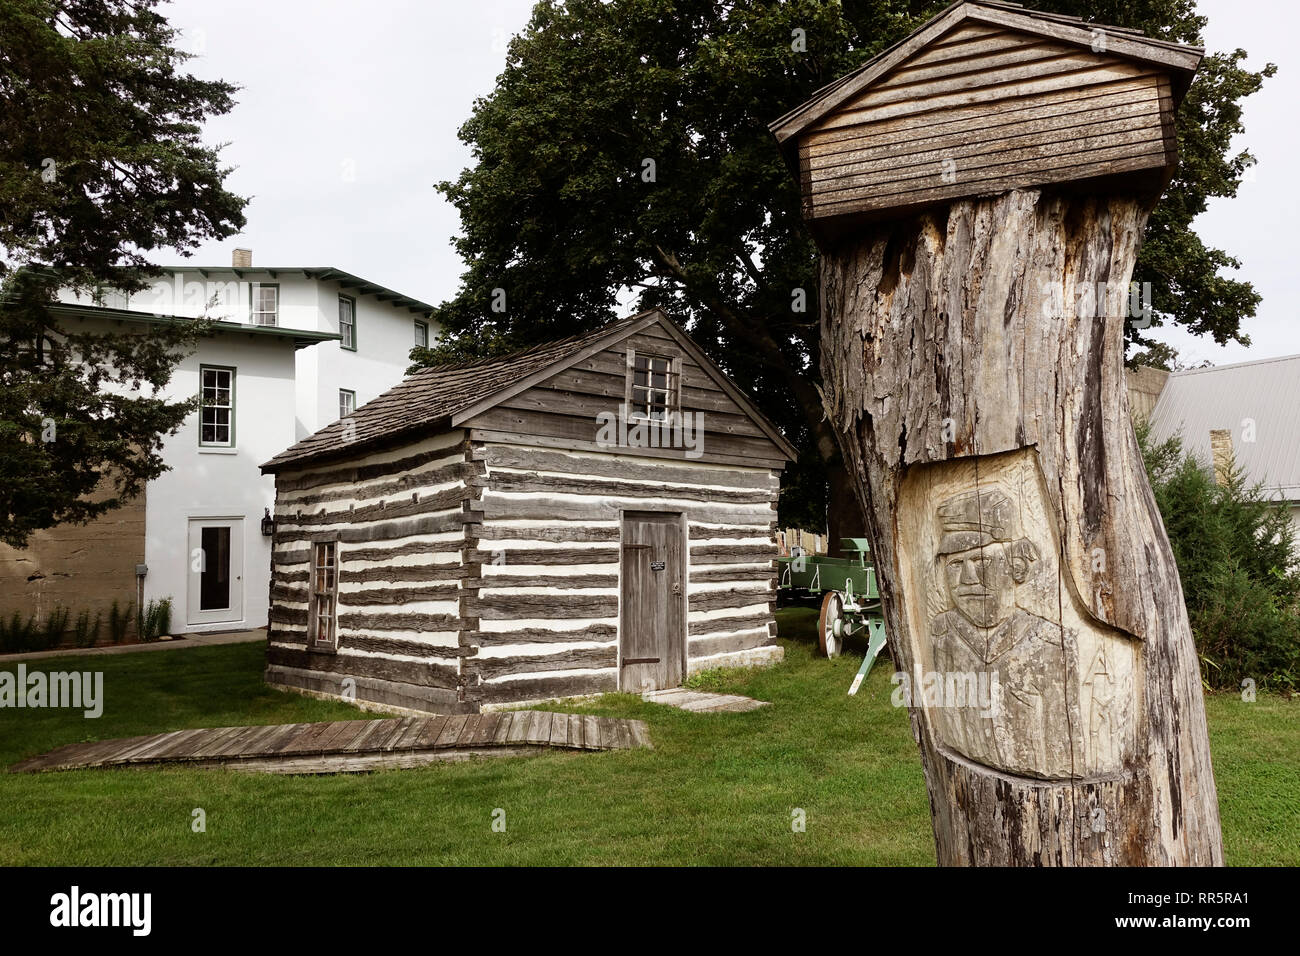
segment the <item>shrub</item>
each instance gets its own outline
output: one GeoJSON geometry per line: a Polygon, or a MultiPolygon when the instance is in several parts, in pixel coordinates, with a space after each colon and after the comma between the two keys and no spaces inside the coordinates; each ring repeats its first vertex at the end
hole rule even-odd
{"type": "Polygon", "coordinates": [[[74,643],[76,647],[82,648],[91,647],[97,642],[102,622],[102,613],[96,612],[92,623],[89,610],[85,610],[79,614],[74,625],[74,643]]]}
{"type": "Polygon", "coordinates": [[[9,621],[0,618],[0,649],[7,653],[15,653],[30,649],[35,637],[37,626],[35,616],[31,615],[24,621],[20,612],[14,611],[9,621]]]}
{"type": "Polygon", "coordinates": [[[151,601],[140,615],[137,624],[137,631],[142,641],[150,641],[170,633],[171,600],[169,597],[151,601]]]}
{"type": "Polygon", "coordinates": [[[1151,484],[1176,561],[1205,682],[1214,688],[1237,689],[1246,677],[1263,686],[1294,688],[1300,676],[1300,554],[1286,505],[1266,501],[1260,485],[1248,485],[1241,468],[1232,468],[1223,485],[1216,483],[1212,470],[1184,450],[1177,436],[1155,446],[1144,423],[1136,429],[1151,484]]]}
{"type": "Polygon", "coordinates": [[[67,629],[70,613],[67,609],[60,606],[55,606],[33,635],[33,650],[43,650],[55,647],[59,644],[64,633],[67,629]]]}
{"type": "Polygon", "coordinates": [[[109,610],[109,632],[112,643],[117,644],[123,643],[126,639],[131,620],[134,603],[129,601],[125,609],[121,609],[117,600],[114,600],[109,610]]]}

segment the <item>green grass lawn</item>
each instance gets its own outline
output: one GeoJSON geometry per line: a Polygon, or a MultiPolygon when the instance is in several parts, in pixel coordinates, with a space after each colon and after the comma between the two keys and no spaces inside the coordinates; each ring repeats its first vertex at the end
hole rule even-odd
{"type": "MultiPolygon", "coordinates": [[[[330,777],[287,777],[218,770],[142,769],[0,776],[0,865],[431,864],[834,864],[931,865],[934,859],[924,781],[904,710],[890,706],[889,663],[877,667],[856,698],[845,695],[860,658],[815,659],[811,651],[815,612],[796,607],[778,613],[787,660],[777,667],[706,675],[703,686],[772,701],[773,706],[744,714],[690,714],[621,694],[564,710],[646,719],[655,747],[653,751],[548,754],[330,777]],[[206,811],[206,833],[190,830],[195,807],[206,811]],[[806,832],[792,832],[792,811],[806,812],[806,832]],[[504,809],[506,832],[492,831],[493,810],[504,809]]],[[[28,662],[28,669],[104,671],[105,714],[95,721],[65,710],[0,710],[0,763],[8,764],[65,743],[194,727],[370,717],[346,706],[268,690],[261,682],[263,648],[255,644],[156,653],[28,662]]],[[[1230,864],[1300,864],[1300,703],[1264,696],[1251,705],[1223,695],[1209,700],[1210,728],[1230,864]]]]}

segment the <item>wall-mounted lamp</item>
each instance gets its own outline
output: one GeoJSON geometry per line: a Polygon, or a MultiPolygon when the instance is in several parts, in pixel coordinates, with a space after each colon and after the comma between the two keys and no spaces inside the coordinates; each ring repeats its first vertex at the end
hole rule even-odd
{"type": "Polygon", "coordinates": [[[263,536],[269,537],[273,535],[275,530],[275,523],[270,514],[269,508],[264,509],[265,514],[261,522],[261,532],[263,536]]]}

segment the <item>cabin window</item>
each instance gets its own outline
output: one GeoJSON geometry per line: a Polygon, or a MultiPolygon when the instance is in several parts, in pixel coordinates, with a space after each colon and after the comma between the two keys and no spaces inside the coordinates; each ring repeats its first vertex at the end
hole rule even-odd
{"type": "Polygon", "coordinates": [[[341,348],[356,351],[355,300],[345,296],[339,296],[339,329],[341,337],[341,348]]]}
{"type": "Polygon", "coordinates": [[[215,366],[201,366],[200,446],[213,447],[235,447],[235,424],[234,391],[235,369],[215,366]]]}
{"type": "Polygon", "coordinates": [[[335,645],[337,640],[336,617],[337,581],[337,541],[317,542],[313,545],[311,580],[311,601],[309,627],[309,637],[312,644],[335,645]]]}
{"type": "Polygon", "coordinates": [[[351,390],[339,389],[339,417],[343,418],[353,413],[356,407],[356,392],[351,390]]]}
{"type": "Polygon", "coordinates": [[[645,353],[629,352],[629,362],[628,403],[630,416],[656,420],[667,420],[678,409],[680,368],[677,358],[645,353]]]}
{"type": "Polygon", "coordinates": [[[251,295],[250,318],[250,324],[262,326],[278,326],[279,288],[277,284],[253,283],[250,288],[251,295]]]}
{"type": "Polygon", "coordinates": [[[414,323],[415,341],[415,345],[419,347],[428,347],[428,323],[416,320],[414,323]]]}

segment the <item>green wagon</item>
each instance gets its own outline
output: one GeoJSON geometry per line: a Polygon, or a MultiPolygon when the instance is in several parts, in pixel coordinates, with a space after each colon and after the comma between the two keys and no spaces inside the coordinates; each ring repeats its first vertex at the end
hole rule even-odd
{"type": "Polygon", "coordinates": [[[864,538],[843,538],[840,547],[850,557],[840,558],[818,555],[800,555],[778,559],[778,587],[795,597],[822,598],[818,629],[820,651],[828,657],[838,657],[842,651],[847,637],[866,630],[868,639],[868,652],[849,692],[854,695],[886,642],[883,616],[875,570],[871,562],[869,542],[864,538]]]}

